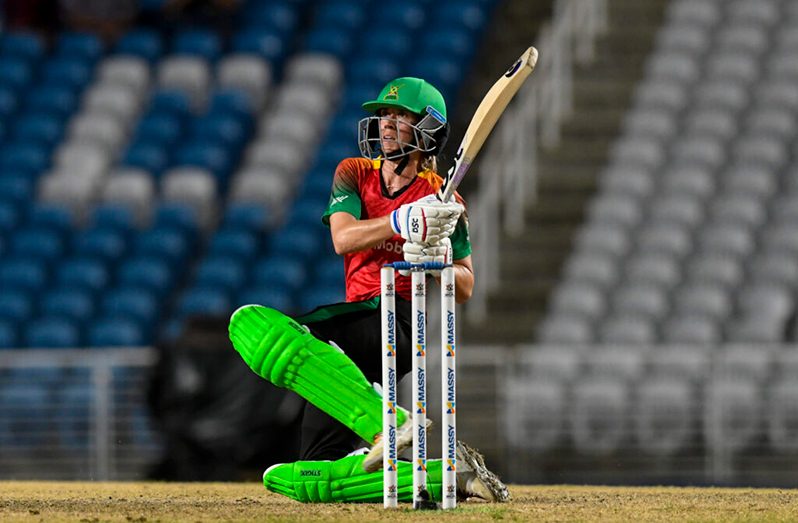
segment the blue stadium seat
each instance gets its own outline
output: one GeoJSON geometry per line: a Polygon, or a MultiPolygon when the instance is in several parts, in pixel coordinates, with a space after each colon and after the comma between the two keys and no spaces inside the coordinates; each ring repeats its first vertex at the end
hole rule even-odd
{"type": "MultiPolygon", "coordinates": [[[[260,204],[242,203],[232,203],[226,207],[223,223],[224,226],[231,229],[241,229],[253,232],[264,232],[268,230],[272,222],[272,217],[267,208],[260,204]]],[[[2,178],[0,178],[0,187],[2,187],[2,178]]]]}
{"type": "Polygon", "coordinates": [[[160,304],[156,293],[136,286],[125,286],[110,290],[103,296],[101,310],[107,317],[121,317],[135,320],[143,328],[145,332],[150,330],[155,324],[160,308],[160,304]]]}
{"type": "MultiPolygon", "coordinates": [[[[351,60],[347,65],[347,82],[357,85],[372,83],[379,85],[378,89],[395,78],[401,76],[401,69],[399,61],[392,58],[369,55],[359,59],[351,60]]],[[[364,102],[370,98],[364,98],[360,104],[364,102]]]]}
{"type": "Polygon", "coordinates": [[[258,233],[244,229],[236,228],[231,228],[227,228],[220,230],[211,238],[208,250],[210,256],[228,256],[246,262],[251,261],[258,252],[260,245],[258,233]]]}
{"type": "Polygon", "coordinates": [[[91,212],[89,219],[89,224],[94,227],[116,232],[124,236],[129,236],[137,227],[135,212],[129,207],[123,204],[113,203],[103,203],[95,207],[91,212]]]}
{"type": "Polygon", "coordinates": [[[226,180],[232,168],[233,159],[229,151],[224,147],[211,141],[193,141],[185,144],[176,151],[174,161],[174,166],[196,166],[210,171],[222,183],[226,180]]]}
{"type": "Polygon", "coordinates": [[[325,239],[328,234],[320,224],[318,228],[307,225],[298,224],[284,227],[275,233],[269,240],[269,252],[285,254],[289,256],[293,256],[302,261],[307,261],[315,259],[321,252],[325,239]]]}
{"type": "Polygon", "coordinates": [[[332,0],[318,5],[313,22],[316,27],[340,27],[348,31],[356,31],[361,27],[366,19],[366,13],[362,2],[355,0],[332,0]]]}
{"type": "MultiPolygon", "coordinates": [[[[368,115],[361,108],[350,111],[341,111],[336,114],[330,123],[327,130],[327,136],[333,139],[333,144],[341,144],[341,149],[350,156],[357,151],[358,143],[358,129],[360,120],[368,115]]],[[[319,154],[328,154],[327,149],[334,146],[325,144],[319,154]]]]}
{"type": "Polygon", "coordinates": [[[316,229],[320,229],[323,225],[321,219],[328,206],[328,202],[327,198],[321,198],[317,199],[296,199],[285,221],[286,226],[307,226],[316,229]]]}
{"type": "Polygon", "coordinates": [[[144,345],[149,342],[142,329],[135,321],[123,318],[114,317],[112,318],[102,318],[95,321],[87,328],[87,341],[90,347],[132,347],[144,345]]]}
{"type": "Polygon", "coordinates": [[[189,205],[173,202],[159,204],[155,212],[153,223],[153,228],[177,229],[190,238],[195,238],[200,228],[199,219],[196,209],[189,205]]]}
{"type": "Polygon", "coordinates": [[[148,255],[160,257],[171,264],[176,267],[184,261],[190,252],[190,247],[189,240],[184,233],[174,228],[158,228],[141,232],[135,240],[135,252],[140,255],[148,255]]]}
{"type": "Polygon", "coordinates": [[[79,322],[85,321],[91,318],[95,310],[93,297],[89,291],[83,289],[73,288],[59,288],[46,291],[41,299],[40,310],[43,316],[62,317],[79,322]]]}
{"type": "Polygon", "coordinates": [[[163,144],[152,141],[141,141],[131,145],[122,159],[122,165],[140,168],[145,170],[157,177],[169,166],[169,149],[163,144]]]}
{"type": "Polygon", "coordinates": [[[89,257],[102,259],[107,263],[114,263],[122,257],[126,249],[126,244],[124,234],[117,230],[99,225],[98,227],[77,232],[73,237],[72,244],[73,253],[77,256],[82,257],[89,257]]]}
{"type": "Polygon", "coordinates": [[[487,19],[488,9],[481,5],[481,1],[445,0],[436,4],[431,13],[431,19],[436,20],[446,20],[449,27],[463,27],[475,32],[481,31],[487,23],[487,19]]]}
{"type": "Polygon", "coordinates": [[[152,113],[144,117],[139,123],[136,130],[134,139],[137,141],[145,141],[150,140],[156,143],[172,146],[177,143],[182,134],[183,128],[183,119],[176,114],[152,111],[152,113]]]}
{"type": "Polygon", "coordinates": [[[203,142],[221,144],[231,151],[236,152],[240,151],[244,146],[248,137],[247,126],[241,119],[231,115],[219,114],[212,113],[197,119],[192,123],[190,132],[191,138],[203,142]]]}
{"type": "MultiPolygon", "coordinates": [[[[409,2],[398,2],[379,6],[379,17],[383,20],[390,20],[393,27],[403,29],[408,35],[419,29],[423,26],[426,19],[426,14],[423,6],[417,2],[407,1],[409,2]]],[[[436,18],[432,18],[432,20],[443,20],[436,18]]]]}
{"type": "Polygon", "coordinates": [[[78,105],[78,98],[72,88],[63,85],[53,84],[43,84],[35,88],[26,95],[25,102],[29,111],[37,111],[59,116],[61,118],[65,118],[73,113],[78,105]]]}
{"type": "Polygon", "coordinates": [[[0,61],[0,85],[9,87],[20,93],[30,84],[33,77],[33,68],[29,63],[21,59],[15,58],[2,58],[0,61]]]}
{"type": "Polygon", "coordinates": [[[209,288],[198,287],[187,290],[179,300],[178,309],[178,314],[182,317],[194,315],[214,315],[229,316],[232,312],[232,305],[228,293],[222,289],[218,288],[209,288]]]}
{"type": "Polygon", "coordinates": [[[350,114],[359,114],[361,118],[365,117],[370,115],[361,107],[364,102],[374,99],[378,94],[384,85],[379,85],[378,82],[362,80],[358,82],[348,81],[343,96],[342,100],[339,106],[341,111],[350,114]]]}
{"type": "Polygon", "coordinates": [[[320,200],[328,202],[332,189],[333,171],[324,169],[312,169],[305,177],[300,188],[298,198],[309,200],[320,200]]]}
{"type": "Polygon", "coordinates": [[[102,291],[108,284],[110,280],[110,273],[102,260],[93,258],[73,258],[62,262],[56,269],[55,280],[59,286],[76,288],[96,292],[102,291]]]}
{"type": "Polygon", "coordinates": [[[115,50],[118,54],[138,56],[152,63],[158,60],[163,55],[163,43],[160,35],[157,31],[144,29],[136,29],[130,31],[122,36],[117,43],[115,50]]]}
{"type": "Polygon", "coordinates": [[[123,261],[120,267],[117,275],[119,284],[125,286],[140,287],[154,292],[159,298],[163,298],[173,286],[172,270],[167,260],[154,256],[138,256],[123,261]]]}
{"type": "Polygon", "coordinates": [[[217,114],[234,115],[240,118],[243,123],[250,123],[255,111],[252,101],[246,92],[238,89],[228,88],[217,90],[212,96],[209,105],[208,113],[213,115],[217,114]]]}
{"type": "Polygon", "coordinates": [[[222,43],[218,34],[210,30],[198,29],[186,29],[178,32],[174,35],[172,45],[172,53],[175,54],[198,56],[210,62],[214,62],[221,56],[222,50],[222,43]]]}
{"type": "Polygon", "coordinates": [[[70,58],[52,57],[45,62],[41,70],[41,77],[44,83],[67,86],[76,89],[82,89],[91,79],[92,67],[82,60],[75,58],[70,58]]]}
{"type": "Polygon", "coordinates": [[[352,52],[353,48],[353,38],[351,32],[343,29],[332,26],[333,27],[322,27],[312,30],[306,34],[304,44],[303,51],[308,52],[330,54],[342,60],[352,52]]]}
{"type": "Polygon", "coordinates": [[[472,58],[475,49],[476,41],[467,29],[455,27],[449,28],[441,28],[425,36],[418,48],[418,56],[424,56],[437,54],[457,58],[461,64],[472,58]]]}
{"type": "Polygon", "coordinates": [[[20,142],[29,142],[49,148],[53,147],[60,141],[63,130],[63,119],[56,114],[43,112],[36,112],[32,113],[28,113],[17,119],[12,129],[13,137],[20,142]]]}
{"type": "Polygon", "coordinates": [[[200,262],[195,275],[194,282],[198,287],[217,288],[221,288],[231,293],[239,289],[245,283],[246,277],[246,271],[244,262],[234,257],[228,256],[212,256],[206,258],[200,262]]]}
{"type": "Polygon", "coordinates": [[[5,143],[0,150],[0,172],[17,172],[35,178],[45,170],[50,165],[50,157],[48,149],[43,145],[24,142],[5,143]]]}
{"type": "Polygon", "coordinates": [[[333,138],[322,145],[318,151],[314,163],[314,168],[326,169],[331,173],[330,184],[332,186],[332,174],[340,161],[348,157],[356,157],[360,156],[357,143],[352,140],[350,136],[349,137],[333,138]]]}
{"type": "Polygon", "coordinates": [[[64,348],[79,347],[81,343],[79,326],[76,323],[65,318],[55,317],[41,317],[27,323],[24,329],[23,341],[26,346],[33,348],[64,348]]]}
{"type": "Polygon", "coordinates": [[[92,63],[102,56],[104,52],[104,47],[101,39],[95,34],[79,32],[65,32],[60,35],[56,41],[55,52],[57,55],[68,58],[77,58],[92,63]]]}
{"type": "Polygon", "coordinates": [[[191,104],[190,99],[187,94],[180,91],[166,89],[157,91],[153,95],[150,101],[149,114],[154,115],[166,114],[183,118],[187,117],[190,112],[191,104]]]}
{"type": "Polygon", "coordinates": [[[59,387],[58,399],[59,403],[59,415],[55,417],[55,428],[58,436],[58,440],[61,448],[70,451],[86,451],[90,445],[92,425],[92,413],[94,401],[94,396],[92,386],[88,380],[82,381],[68,382],[59,387]]]}
{"type": "Polygon", "coordinates": [[[17,203],[12,201],[0,200],[0,233],[7,233],[13,230],[20,222],[20,212],[18,208],[17,203]]]}
{"type": "Polygon", "coordinates": [[[237,295],[234,305],[235,308],[245,305],[254,304],[261,305],[276,309],[287,314],[292,314],[296,312],[296,305],[291,292],[285,289],[268,286],[258,286],[252,287],[248,286],[237,295]]]}
{"type": "Polygon", "coordinates": [[[34,312],[34,302],[30,293],[20,290],[15,290],[9,289],[4,286],[0,291],[0,322],[12,322],[16,324],[20,324],[28,320],[34,312]]]}
{"type": "Polygon", "coordinates": [[[232,42],[232,48],[233,52],[254,54],[259,56],[269,62],[275,70],[279,70],[287,52],[287,49],[283,39],[279,32],[275,31],[266,31],[258,29],[246,29],[234,34],[232,42]]]}
{"type": "MultiPolygon", "coordinates": [[[[378,31],[365,31],[360,35],[360,39],[356,48],[359,53],[367,52],[378,53],[377,56],[394,59],[401,62],[407,58],[413,46],[412,32],[400,27],[385,27],[378,31]],[[391,42],[389,46],[384,45],[384,42],[391,42]]],[[[392,6],[381,6],[381,8],[390,8],[403,9],[403,4],[396,4],[396,7],[392,6]]],[[[371,93],[371,97],[375,97],[377,93],[371,93]]],[[[362,100],[365,101],[372,98],[365,98],[362,100]]]]}
{"type": "Polygon", "coordinates": [[[46,264],[42,261],[29,259],[25,257],[21,258],[10,258],[0,259],[0,288],[5,290],[18,289],[33,292],[40,290],[46,285],[48,276],[46,264]]]}
{"type": "Polygon", "coordinates": [[[319,260],[319,262],[314,264],[313,269],[313,281],[319,284],[326,285],[340,285],[344,280],[344,261],[342,256],[330,255],[319,260]]]}
{"type": "Polygon", "coordinates": [[[276,2],[258,2],[248,3],[240,13],[240,22],[243,27],[258,30],[274,30],[283,36],[287,36],[297,28],[299,20],[298,7],[295,2],[287,1],[278,1],[276,2]]]}
{"type": "Polygon", "coordinates": [[[26,220],[27,226],[52,230],[64,235],[70,232],[73,226],[73,217],[69,208],[56,204],[38,203],[29,208],[26,220]]]}
{"type": "Polygon", "coordinates": [[[18,334],[15,322],[6,320],[0,320],[0,349],[20,348],[21,344],[18,337],[18,334]]]}
{"type": "Polygon", "coordinates": [[[0,86],[0,118],[7,118],[13,115],[17,110],[20,104],[20,100],[18,94],[11,88],[7,86],[0,86]]]}
{"type": "Polygon", "coordinates": [[[43,261],[48,263],[52,262],[64,255],[65,249],[65,243],[63,238],[58,232],[42,228],[25,228],[17,231],[11,239],[10,252],[17,257],[43,261]]]}
{"type": "Polygon", "coordinates": [[[44,55],[46,51],[45,43],[42,37],[37,33],[25,31],[6,32],[0,36],[0,56],[18,58],[31,62],[39,61],[44,55]]]}
{"type": "Polygon", "coordinates": [[[303,312],[308,312],[319,306],[343,302],[345,301],[345,290],[343,281],[330,284],[306,286],[304,290],[300,293],[299,310],[303,312]]]}
{"type": "Polygon", "coordinates": [[[48,405],[49,401],[47,383],[26,381],[6,384],[0,390],[3,411],[8,413],[0,424],[0,440],[5,448],[14,449],[20,448],[33,449],[43,444],[46,440],[50,418],[48,405]]]}
{"type": "Polygon", "coordinates": [[[439,89],[450,107],[454,105],[454,97],[458,92],[457,88],[462,82],[464,65],[454,58],[448,56],[439,55],[422,57],[412,63],[410,69],[411,75],[423,78],[439,89]]]}
{"type": "Polygon", "coordinates": [[[277,289],[285,289],[291,292],[296,292],[306,283],[308,276],[303,262],[292,257],[276,255],[266,258],[255,263],[251,274],[253,286],[277,289]]]}

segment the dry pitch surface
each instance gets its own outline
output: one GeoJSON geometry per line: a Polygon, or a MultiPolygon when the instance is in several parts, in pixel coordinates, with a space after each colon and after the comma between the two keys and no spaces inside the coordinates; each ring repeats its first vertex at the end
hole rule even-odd
{"type": "Polygon", "coordinates": [[[86,483],[0,482],[0,521],[5,522],[163,522],[214,522],[219,521],[252,522],[291,521],[440,521],[737,521],[798,521],[798,490],[588,487],[572,486],[511,486],[512,502],[504,504],[491,504],[475,501],[463,503],[454,511],[416,512],[406,507],[386,514],[381,505],[301,504],[267,492],[258,484],[143,483],[86,483]]]}

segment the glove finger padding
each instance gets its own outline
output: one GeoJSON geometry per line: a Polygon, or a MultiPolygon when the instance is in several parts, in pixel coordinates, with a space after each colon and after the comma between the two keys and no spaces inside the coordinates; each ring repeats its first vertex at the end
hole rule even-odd
{"type": "Polygon", "coordinates": [[[462,205],[455,202],[451,203],[443,203],[437,200],[435,196],[431,195],[419,201],[403,205],[391,213],[390,220],[391,227],[395,233],[401,235],[405,240],[416,243],[434,244],[445,238],[449,237],[454,231],[457,222],[464,209],[462,205]]]}
{"type": "MultiPolygon", "coordinates": [[[[417,264],[429,262],[435,262],[448,264],[452,262],[452,253],[451,242],[447,237],[442,240],[434,244],[427,244],[411,242],[405,242],[403,248],[404,258],[406,262],[417,264]]],[[[440,271],[430,271],[430,273],[436,276],[440,274],[440,271]]]]}

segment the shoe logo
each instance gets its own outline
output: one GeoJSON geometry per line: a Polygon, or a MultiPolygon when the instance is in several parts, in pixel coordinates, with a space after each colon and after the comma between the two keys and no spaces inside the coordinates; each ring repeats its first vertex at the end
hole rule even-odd
{"type": "Polygon", "coordinates": [[[317,469],[311,469],[307,470],[301,470],[300,473],[300,477],[321,477],[322,475],[322,471],[317,469]]]}

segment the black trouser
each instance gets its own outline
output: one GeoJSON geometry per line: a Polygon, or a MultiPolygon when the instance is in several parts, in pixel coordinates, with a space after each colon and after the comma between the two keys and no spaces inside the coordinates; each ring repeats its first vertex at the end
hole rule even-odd
{"type": "MultiPolygon", "coordinates": [[[[381,308],[344,313],[322,321],[305,324],[317,338],[325,342],[332,341],[342,349],[363,373],[370,383],[382,383],[381,326],[381,308]]],[[[335,460],[341,458],[361,446],[361,440],[353,431],[310,403],[306,401],[301,429],[300,460],[335,460]]],[[[411,339],[410,302],[397,297],[396,302],[397,326],[397,371],[399,379],[411,371],[411,339]]]]}

